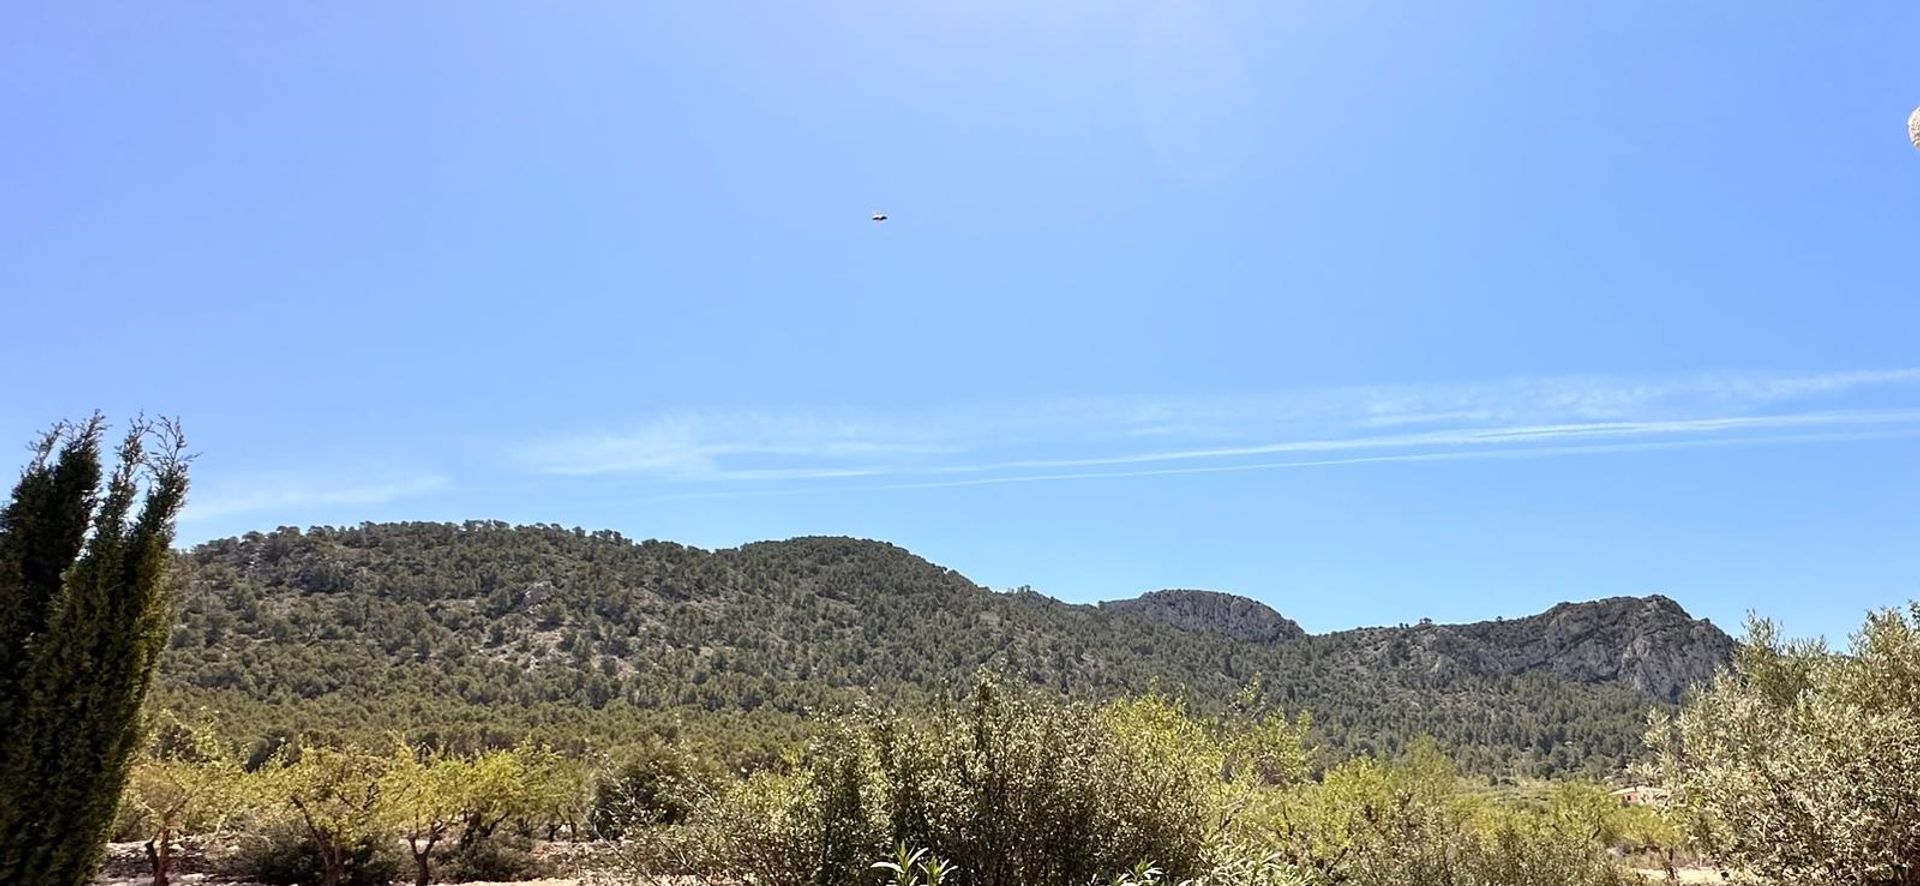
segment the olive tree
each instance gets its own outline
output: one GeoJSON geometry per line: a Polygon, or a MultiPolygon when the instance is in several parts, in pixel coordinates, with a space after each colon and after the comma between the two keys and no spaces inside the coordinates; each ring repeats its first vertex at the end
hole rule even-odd
{"type": "Polygon", "coordinates": [[[1672,717],[1656,717],[1647,736],[1678,809],[1730,863],[1780,883],[1920,885],[1920,603],[1905,611],[1887,610],[1871,615],[1846,654],[1834,654],[1818,642],[1787,642],[1772,623],[1754,619],[1731,667],[1672,717]]]}

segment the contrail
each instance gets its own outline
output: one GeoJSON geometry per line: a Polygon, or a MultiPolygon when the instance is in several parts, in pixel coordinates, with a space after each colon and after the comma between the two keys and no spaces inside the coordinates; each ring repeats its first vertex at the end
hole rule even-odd
{"type": "Polygon", "coordinates": [[[1872,431],[1764,435],[1700,439],[1537,446],[1497,449],[1466,449],[1308,460],[1158,468],[1139,470],[1091,471],[889,483],[871,486],[851,485],[697,491],[647,497],[649,501],[828,494],[864,489],[913,490],[1027,483],[1212,474],[1390,463],[1437,462],[1500,459],[1529,459],[1736,446],[1862,442],[1871,440],[1920,438],[1920,427],[1872,431]]]}

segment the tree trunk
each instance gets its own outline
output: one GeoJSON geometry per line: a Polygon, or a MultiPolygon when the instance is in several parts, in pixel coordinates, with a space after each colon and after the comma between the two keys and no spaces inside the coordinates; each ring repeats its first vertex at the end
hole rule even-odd
{"type": "Polygon", "coordinates": [[[423,848],[415,837],[409,836],[408,844],[417,868],[415,886],[430,886],[431,880],[431,853],[438,839],[437,833],[428,837],[423,848]]]}
{"type": "Polygon", "coordinates": [[[331,840],[321,846],[321,851],[323,862],[323,870],[321,886],[340,886],[345,880],[346,855],[344,847],[335,845],[331,840]]]}
{"type": "Polygon", "coordinates": [[[151,866],[153,886],[170,886],[171,844],[170,835],[163,832],[145,843],[145,851],[151,866]]]}

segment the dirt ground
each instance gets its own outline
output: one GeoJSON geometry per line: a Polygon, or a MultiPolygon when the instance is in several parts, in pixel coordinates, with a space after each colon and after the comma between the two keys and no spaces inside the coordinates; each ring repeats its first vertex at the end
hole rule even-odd
{"type": "MultiPolygon", "coordinates": [[[[485,882],[467,883],[460,886],[582,886],[582,881],[577,878],[546,878],[529,881],[516,881],[511,883],[485,882]]],[[[1688,869],[1679,871],[1679,884],[1718,884],[1726,882],[1715,869],[1688,869]]],[[[187,874],[173,877],[175,886],[246,886],[229,881],[211,879],[205,874],[187,874]]],[[[102,886],[147,886],[151,881],[145,877],[108,877],[101,881],[102,886]]],[[[1640,874],[1650,883],[1666,883],[1664,872],[1656,870],[1639,870],[1640,874]]]]}
{"type": "MultiPolygon", "coordinates": [[[[151,875],[142,843],[109,843],[101,877],[96,881],[99,886],[151,886],[151,875]]],[[[193,847],[183,848],[171,878],[173,886],[249,886],[245,882],[225,878],[200,869],[204,863],[202,854],[193,847]]],[[[561,877],[503,883],[489,882],[470,882],[459,886],[582,886],[582,880],[572,877],[561,877]]]]}
{"type": "MultiPolygon", "coordinates": [[[[216,879],[207,874],[183,874],[172,877],[172,883],[176,886],[246,886],[246,884],[230,880],[216,879]]],[[[581,886],[581,880],[574,878],[550,878],[528,881],[517,881],[513,883],[467,883],[460,886],[581,886]]],[[[99,882],[102,886],[150,886],[150,877],[141,876],[133,877],[114,876],[102,878],[99,882]]]]}
{"type": "MultiPolygon", "coordinates": [[[[1677,870],[1679,884],[1737,884],[1748,882],[1737,878],[1731,879],[1722,876],[1721,869],[1712,867],[1688,867],[1677,870]]],[[[1657,869],[1636,869],[1636,872],[1651,883],[1669,883],[1664,872],[1657,869]]]]}
{"type": "MultiPolygon", "coordinates": [[[[138,843],[115,843],[109,845],[106,862],[98,886],[148,886],[151,881],[142,845],[138,843]]],[[[246,886],[246,884],[226,879],[197,869],[200,853],[190,850],[184,853],[172,879],[175,886],[246,886]]],[[[1679,870],[1678,884],[1725,884],[1742,882],[1724,878],[1717,867],[1690,867],[1679,870]]],[[[466,883],[461,886],[585,886],[579,877],[557,877],[508,883],[488,882],[466,883]]],[[[1651,885],[1668,882],[1663,871],[1655,869],[1638,869],[1638,873],[1651,885]]]]}
{"type": "MultiPolygon", "coordinates": [[[[492,882],[480,882],[461,884],[461,886],[584,886],[579,878],[561,877],[508,883],[492,882]]],[[[1681,869],[1677,883],[1685,884],[1720,884],[1728,882],[1721,877],[1718,869],[1681,869]]],[[[173,879],[174,886],[247,886],[243,883],[213,878],[207,874],[195,873],[176,875],[173,879]]],[[[100,886],[149,886],[150,878],[143,876],[114,876],[102,878],[100,886]]],[[[1656,870],[1638,870],[1639,874],[1651,884],[1666,883],[1664,872],[1656,870]]]]}

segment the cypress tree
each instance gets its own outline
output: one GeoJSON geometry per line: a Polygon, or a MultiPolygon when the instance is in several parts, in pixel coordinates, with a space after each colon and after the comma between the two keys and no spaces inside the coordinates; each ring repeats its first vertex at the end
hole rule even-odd
{"type": "Polygon", "coordinates": [[[58,426],[41,439],[0,517],[0,882],[14,886],[82,886],[92,880],[139,737],[139,713],[172,622],[172,601],[165,582],[176,515],[185,498],[188,462],[177,423],[137,421],[120,444],[110,476],[100,457],[105,424],[97,415],[83,424],[58,426]]]}

